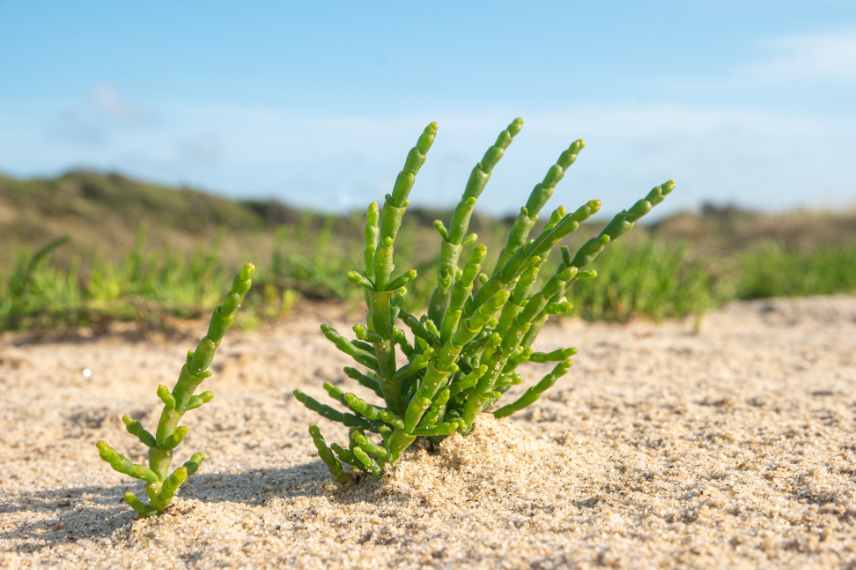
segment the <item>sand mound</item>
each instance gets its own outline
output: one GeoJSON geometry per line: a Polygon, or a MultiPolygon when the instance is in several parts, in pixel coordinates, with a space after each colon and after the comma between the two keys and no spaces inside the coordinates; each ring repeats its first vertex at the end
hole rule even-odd
{"type": "MultiPolygon", "coordinates": [[[[217,360],[218,374],[210,385],[218,397],[205,409],[187,416],[191,431],[182,451],[206,450],[211,456],[165,516],[138,521],[120,500],[124,490],[140,488],[99,462],[93,443],[103,437],[135,457],[140,450],[124,432],[119,418],[124,412],[153,421],[157,408],[153,393],[156,383],[170,383],[183,357],[181,344],[165,339],[153,342],[119,336],[53,339],[6,336],[0,342],[0,465],[0,568],[235,567],[339,568],[384,567],[562,568],[585,567],[666,568],[820,568],[856,566],[856,299],[842,297],[738,304],[710,315],[697,336],[689,323],[637,323],[623,327],[566,322],[544,330],[542,349],[573,344],[581,349],[571,373],[533,408],[500,423],[485,415],[471,436],[449,438],[439,446],[414,449],[381,480],[364,479],[343,489],[332,484],[306,433],[306,424],[317,419],[289,395],[296,386],[319,395],[321,381],[340,381],[343,357],[318,337],[315,320],[306,318],[279,329],[232,335],[217,360]]],[[[341,441],[345,431],[322,421],[326,436],[341,441]]],[[[526,371],[530,382],[541,374],[536,368],[526,371]]]]}
{"type": "Polygon", "coordinates": [[[399,494],[432,508],[454,512],[460,509],[474,509],[481,512],[480,505],[485,502],[494,502],[513,511],[518,509],[517,501],[524,502],[536,509],[551,511],[559,490],[564,497],[576,495],[583,482],[602,476],[605,469],[602,450],[593,453],[578,442],[559,444],[551,439],[537,437],[532,430],[485,416],[479,420],[478,427],[470,436],[449,438],[432,450],[424,448],[415,450],[390,473],[379,487],[385,492],[399,494]]]}

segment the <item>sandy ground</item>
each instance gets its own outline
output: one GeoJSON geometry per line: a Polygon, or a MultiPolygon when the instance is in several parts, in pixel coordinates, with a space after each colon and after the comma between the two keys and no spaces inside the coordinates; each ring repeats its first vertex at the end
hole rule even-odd
{"type": "MultiPolygon", "coordinates": [[[[123,491],[140,487],[99,461],[94,443],[102,437],[132,454],[141,450],[122,429],[121,413],[155,421],[157,383],[171,383],[191,338],[138,339],[129,334],[51,340],[12,335],[0,338],[0,567],[135,568],[227,567],[334,568],[344,567],[533,568],[615,567],[630,568],[856,568],[856,297],[735,304],[706,318],[698,336],[687,323],[610,326],[567,322],[547,329],[540,340],[544,349],[572,343],[581,350],[570,375],[530,411],[499,423],[485,416],[472,436],[450,438],[438,450],[416,449],[381,481],[365,480],[343,490],[331,485],[305,431],[312,416],[289,394],[297,386],[320,396],[322,380],[343,381],[343,358],[317,333],[317,317],[305,316],[273,330],[232,334],[225,342],[210,386],[218,395],[210,405],[187,416],[191,432],[181,451],[207,450],[211,458],[183,490],[173,509],[160,518],[137,520],[121,501],[123,491]]],[[[321,424],[329,439],[343,434],[327,422],[321,424]]]]}

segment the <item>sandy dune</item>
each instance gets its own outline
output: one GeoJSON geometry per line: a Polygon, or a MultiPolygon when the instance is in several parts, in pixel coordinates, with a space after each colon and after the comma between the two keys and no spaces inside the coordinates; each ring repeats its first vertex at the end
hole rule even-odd
{"type": "MultiPolygon", "coordinates": [[[[611,326],[566,322],[544,331],[541,346],[576,345],[581,351],[569,376],[530,411],[500,423],[485,417],[471,438],[453,437],[436,450],[416,449],[381,481],[364,480],[343,491],[330,484],[305,431],[311,415],[289,395],[296,386],[320,396],[322,380],[343,380],[342,359],[317,332],[317,317],[304,316],[276,329],[230,335],[216,361],[219,373],[208,384],[218,396],[208,407],[187,415],[191,432],[181,451],[207,450],[210,459],[184,489],[172,510],[160,518],[137,520],[121,501],[122,492],[136,485],[100,462],[93,443],[102,438],[131,453],[141,450],[122,429],[122,412],[155,421],[157,383],[172,383],[191,338],[139,339],[126,335],[66,339],[0,338],[0,569],[57,565],[70,568],[226,567],[337,568],[341,567],[538,568],[609,567],[636,568],[855,568],[856,559],[856,297],[736,304],[707,317],[698,336],[687,323],[611,326]]],[[[341,438],[344,432],[322,422],[327,437],[341,438]]]]}

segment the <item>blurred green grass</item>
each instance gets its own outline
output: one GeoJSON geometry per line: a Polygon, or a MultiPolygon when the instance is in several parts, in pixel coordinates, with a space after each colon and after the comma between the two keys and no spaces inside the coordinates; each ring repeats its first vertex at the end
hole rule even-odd
{"type": "Polygon", "coordinates": [[[836,247],[822,247],[809,252],[792,251],[775,242],[763,242],[741,257],[734,297],[742,299],[752,299],[782,296],[826,295],[840,293],[856,293],[856,244],[836,247]]]}
{"type": "MultiPolygon", "coordinates": [[[[307,301],[349,302],[362,294],[346,278],[347,271],[359,265],[361,222],[359,213],[337,216],[297,210],[273,201],[235,201],[187,188],[173,188],[140,182],[116,175],[80,171],[49,179],[20,180],[0,176],[0,236],[5,246],[0,254],[0,330],[90,326],[124,320],[159,325],[167,319],[200,318],[212,308],[235,268],[245,260],[258,265],[258,277],[243,318],[245,327],[284,317],[307,301]]],[[[699,318],[708,310],[730,300],[801,295],[856,293],[856,213],[826,214],[808,212],[768,215],[706,205],[700,214],[678,214],[636,229],[629,237],[611,245],[594,266],[599,278],[579,282],[569,295],[578,318],[622,322],[637,319],[699,318]]],[[[421,277],[411,287],[415,304],[424,302],[434,283],[433,266],[439,243],[430,223],[446,212],[413,208],[405,220],[396,264],[402,269],[418,267],[421,277]]],[[[498,251],[509,221],[476,215],[472,225],[492,252],[498,251]]],[[[573,247],[599,228],[591,223],[569,244],[573,247]]]]}
{"type": "MultiPolygon", "coordinates": [[[[856,247],[823,248],[810,252],[789,251],[781,245],[763,243],[727,260],[719,259],[720,273],[693,255],[690,245],[666,245],[650,237],[624,243],[618,242],[595,262],[598,278],[579,282],[568,294],[578,317],[593,321],[626,322],[635,318],[661,319],[699,317],[708,310],[730,300],[802,295],[856,293],[856,247]],[[730,269],[720,271],[724,262],[730,269]]],[[[232,267],[218,255],[216,246],[186,254],[145,250],[141,243],[116,262],[98,261],[85,268],[78,260],[62,268],[52,258],[52,249],[20,254],[11,273],[3,276],[0,291],[0,328],[7,330],[102,324],[114,321],[143,321],[154,325],[167,317],[200,318],[216,304],[219,292],[227,288],[232,267]]],[[[325,230],[312,253],[289,253],[290,230],[283,229],[269,261],[260,263],[257,283],[247,303],[245,326],[286,317],[302,300],[343,302],[357,299],[361,292],[344,277],[360,254],[335,240],[330,230],[325,230]]],[[[430,263],[421,264],[426,271],[413,289],[415,304],[426,302],[434,279],[430,263]]],[[[420,265],[399,257],[400,266],[420,265]]]]}

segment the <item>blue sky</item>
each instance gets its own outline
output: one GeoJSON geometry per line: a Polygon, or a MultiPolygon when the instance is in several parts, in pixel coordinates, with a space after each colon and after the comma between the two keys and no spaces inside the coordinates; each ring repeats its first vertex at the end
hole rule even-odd
{"type": "Polygon", "coordinates": [[[603,197],[606,211],[619,210],[656,183],[673,176],[680,185],[669,209],[692,208],[707,200],[771,209],[807,206],[834,207],[856,203],[853,161],[856,131],[856,2],[562,2],[426,3],[146,2],[0,0],[0,170],[21,176],[51,174],[73,166],[107,167],[161,182],[192,184],[234,196],[275,196],[292,203],[331,210],[358,208],[388,191],[407,150],[427,121],[438,120],[441,131],[411,198],[414,203],[448,206],[460,193],[469,170],[500,129],[519,114],[527,124],[496,172],[481,206],[496,213],[515,210],[558,154],[577,136],[588,144],[556,197],[571,207],[591,197],[603,197]]]}

